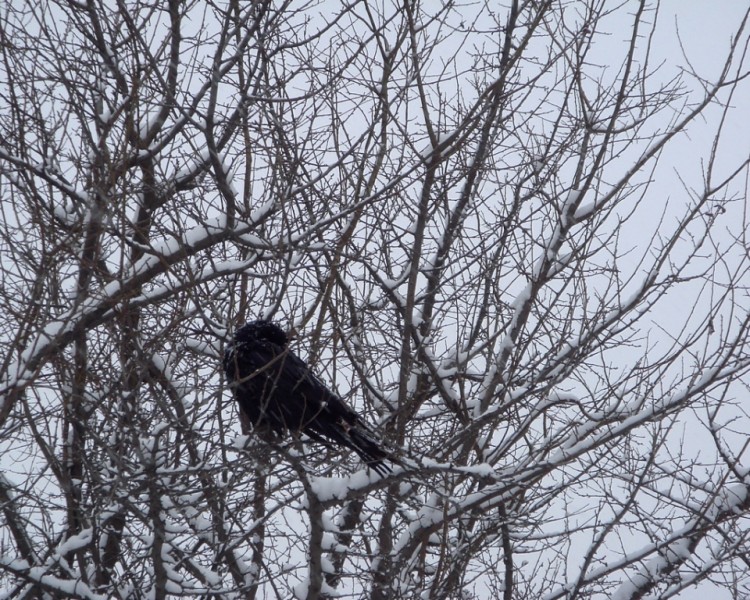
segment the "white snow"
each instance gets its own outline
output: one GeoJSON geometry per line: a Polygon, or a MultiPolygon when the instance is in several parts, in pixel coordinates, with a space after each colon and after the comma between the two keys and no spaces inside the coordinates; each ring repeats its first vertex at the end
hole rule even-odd
{"type": "Polygon", "coordinates": [[[63,541],[55,548],[54,555],[54,559],[57,560],[62,557],[71,552],[73,552],[90,544],[93,536],[92,528],[87,528],[75,535],[68,538],[63,541]]]}
{"type": "Polygon", "coordinates": [[[310,485],[312,490],[320,502],[343,499],[352,491],[363,489],[379,479],[378,475],[365,469],[362,469],[347,477],[310,477],[310,485]]]}
{"type": "Polygon", "coordinates": [[[573,217],[575,221],[580,221],[585,219],[595,212],[601,207],[601,203],[597,202],[597,199],[578,206],[575,212],[573,217]]]}

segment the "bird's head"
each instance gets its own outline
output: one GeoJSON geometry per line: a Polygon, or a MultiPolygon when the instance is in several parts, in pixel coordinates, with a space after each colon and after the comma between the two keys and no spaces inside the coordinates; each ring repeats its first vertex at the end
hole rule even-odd
{"type": "Polygon", "coordinates": [[[279,326],[272,322],[264,320],[257,320],[248,323],[237,329],[234,335],[235,342],[242,343],[253,343],[259,341],[267,341],[282,347],[286,346],[288,340],[286,334],[279,326]]]}

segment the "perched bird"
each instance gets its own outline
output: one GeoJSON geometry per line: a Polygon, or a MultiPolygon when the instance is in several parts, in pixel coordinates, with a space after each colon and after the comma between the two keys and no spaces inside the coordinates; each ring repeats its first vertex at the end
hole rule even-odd
{"type": "Polygon", "coordinates": [[[379,444],[372,431],[362,419],[316,377],[305,363],[287,347],[287,336],[281,328],[269,321],[257,320],[244,325],[236,331],[232,342],[226,348],[222,364],[239,406],[257,430],[270,430],[280,437],[285,431],[302,432],[315,441],[323,442],[327,440],[355,451],[370,468],[385,476],[391,469],[383,460],[392,458],[379,444]]]}

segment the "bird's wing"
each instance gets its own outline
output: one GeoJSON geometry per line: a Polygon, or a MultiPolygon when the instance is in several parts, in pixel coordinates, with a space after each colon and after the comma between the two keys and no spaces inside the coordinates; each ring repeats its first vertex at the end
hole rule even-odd
{"type": "Polygon", "coordinates": [[[304,361],[291,351],[286,351],[281,359],[276,385],[279,402],[291,407],[295,412],[294,426],[289,429],[305,430],[320,418],[327,419],[329,414],[336,415],[341,409],[348,410],[341,400],[326,387],[311,371],[304,361]]]}
{"type": "Polygon", "coordinates": [[[314,438],[322,436],[335,443],[353,450],[372,468],[382,475],[390,471],[389,467],[384,464],[383,460],[389,458],[389,454],[381,448],[373,432],[360,417],[312,373],[305,363],[290,352],[284,368],[289,375],[290,382],[296,379],[297,383],[292,396],[305,401],[304,420],[298,428],[314,438]]]}

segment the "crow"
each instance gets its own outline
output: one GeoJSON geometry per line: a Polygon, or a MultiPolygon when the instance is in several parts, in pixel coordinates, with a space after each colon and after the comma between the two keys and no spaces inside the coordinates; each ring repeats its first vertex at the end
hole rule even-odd
{"type": "Polygon", "coordinates": [[[287,336],[277,324],[265,320],[255,320],[239,328],[225,350],[223,367],[236,400],[256,431],[270,431],[279,438],[287,431],[304,433],[314,441],[325,443],[329,441],[355,451],[367,466],[384,476],[392,470],[384,463],[384,459],[394,460],[380,445],[369,426],[335,394],[326,387],[311,371],[304,361],[289,349],[287,336]]]}

